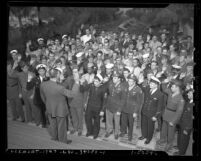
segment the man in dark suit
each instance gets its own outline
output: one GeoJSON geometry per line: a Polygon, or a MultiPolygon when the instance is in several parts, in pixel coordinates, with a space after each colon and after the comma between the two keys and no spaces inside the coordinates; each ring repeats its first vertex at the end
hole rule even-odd
{"type": "Polygon", "coordinates": [[[145,88],[142,87],[142,89],[144,93],[144,103],[142,109],[142,114],[141,121],[142,119],[141,128],[142,136],[138,139],[141,140],[142,140],[146,138],[145,144],[149,144],[152,139],[154,131],[154,129],[155,121],[157,120],[157,116],[161,111],[161,107],[163,100],[163,95],[160,90],[159,87],[160,82],[156,77],[152,76],[150,82],[149,86],[148,86],[145,88]]]}
{"type": "Polygon", "coordinates": [[[66,143],[68,144],[72,142],[71,140],[67,140],[67,134],[66,121],[66,117],[68,114],[69,113],[66,100],[66,96],[70,96],[72,94],[64,87],[58,84],[57,81],[60,77],[60,72],[56,69],[50,69],[49,73],[50,75],[50,80],[42,83],[40,86],[40,91],[41,99],[42,99],[46,106],[46,110],[48,117],[50,123],[49,132],[52,138],[52,140],[55,140],[66,143]]]}
{"type": "Polygon", "coordinates": [[[33,103],[36,107],[35,108],[35,118],[36,124],[37,126],[45,128],[47,124],[46,119],[45,110],[45,105],[42,100],[40,94],[40,84],[44,81],[48,81],[46,80],[50,79],[45,76],[46,70],[46,65],[42,64],[40,64],[36,66],[36,69],[38,73],[38,76],[34,77],[31,76],[33,75],[29,75],[28,81],[27,84],[27,90],[33,90],[31,89],[35,88],[33,99],[33,103]],[[41,124],[43,125],[40,125],[41,124]]]}

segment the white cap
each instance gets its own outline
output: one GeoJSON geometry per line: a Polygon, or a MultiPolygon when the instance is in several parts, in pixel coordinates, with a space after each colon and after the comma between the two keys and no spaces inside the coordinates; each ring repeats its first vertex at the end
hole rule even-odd
{"type": "Polygon", "coordinates": [[[154,76],[151,76],[151,80],[156,82],[160,84],[161,83],[159,79],[154,76]]]}
{"type": "Polygon", "coordinates": [[[76,54],[76,57],[81,57],[84,53],[85,52],[80,52],[76,54]]]}
{"type": "Polygon", "coordinates": [[[93,67],[93,63],[88,63],[87,66],[89,68],[93,67]]]}
{"type": "Polygon", "coordinates": [[[45,68],[46,70],[47,66],[44,64],[39,64],[36,66],[36,70],[38,70],[40,68],[45,68]]]}
{"type": "Polygon", "coordinates": [[[63,40],[66,36],[67,38],[67,35],[63,35],[62,38],[63,40]]]}
{"type": "Polygon", "coordinates": [[[142,56],[144,58],[148,58],[149,57],[149,53],[147,53],[142,56]]]}
{"type": "Polygon", "coordinates": [[[40,41],[44,41],[44,39],[42,38],[38,38],[37,41],[39,42],[40,41]]]}
{"type": "Polygon", "coordinates": [[[61,68],[57,67],[55,69],[61,72],[62,74],[63,72],[63,70],[61,68]]]}
{"type": "Polygon", "coordinates": [[[96,76],[100,79],[101,83],[103,81],[103,77],[98,73],[96,76]]]}
{"type": "Polygon", "coordinates": [[[110,64],[112,63],[108,64],[105,66],[107,69],[110,69],[114,67],[114,64],[110,64]]]}
{"type": "Polygon", "coordinates": [[[183,67],[176,65],[172,65],[173,68],[177,69],[181,69],[183,67]]]}
{"type": "Polygon", "coordinates": [[[18,51],[16,50],[12,50],[10,51],[11,55],[13,53],[18,53],[18,51]]]}

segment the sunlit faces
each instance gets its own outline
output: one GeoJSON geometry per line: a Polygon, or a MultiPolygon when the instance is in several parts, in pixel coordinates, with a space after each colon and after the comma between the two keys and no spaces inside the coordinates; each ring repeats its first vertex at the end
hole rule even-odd
{"type": "Polygon", "coordinates": [[[44,75],[45,77],[46,70],[43,68],[39,68],[38,70],[38,74],[43,77],[44,75]]]}
{"type": "Polygon", "coordinates": [[[124,78],[126,78],[127,79],[130,73],[128,70],[124,70],[123,72],[124,78]]]}
{"type": "Polygon", "coordinates": [[[158,86],[158,84],[151,81],[149,84],[150,88],[153,89],[157,88],[158,86]]]}
{"type": "Polygon", "coordinates": [[[156,63],[155,61],[151,63],[151,70],[156,70],[157,68],[157,61],[156,63]]]}
{"type": "Polygon", "coordinates": [[[22,69],[23,72],[27,73],[29,68],[28,65],[25,65],[22,69]]]}
{"type": "Polygon", "coordinates": [[[168,51],[165,47],[162,51],[162,54],[167,55],[168,53],[168,51]]]}
{"type": "Polygon", "coordinates": [[[171,86],[171,90],[174,94],[178,89],[179,91],[179,87],[174,84],[172,84],[171,86]]]}
{"type": "Polygon", "coordinates": [[[58,46],[60,45],[60,43],[59,39],[55,39],[55,45],[58,46]]]}
{"type": "Polygon", "coordinates": [[[128,83],[129,87],[133,87],[132,86],[136,85],[136,81],[132,79],[128,79],[128,83]]]}
{"type": "Polygon", "coordinates": [[[116,84],[120,82],[120,78],[116,76],[114,76],[113,79],[112,79],[114,84],[116,84]]]}
{"type": "Polygon", "coordinates": [[[128,59],[133,59],[134,52],[133,54],[133,52],[129,52],[128,55],[128,59]]]}
{"type": "Polygon", "coordinates": [[[157,36],[154,35],[152,38],[152,39],[155,43],[157,40],[157,36]]]}
{"type": "Polygon", "coordinates": [[[73,76],[75,80],[79,80],[79,72],[77,68],[75,69],[73,69],[73,76]]]}
{"type": "Polygon", "coordinates": [[[137,67],[139,63],[137,59],[134,59],[133,62],[133,66],[136,67],[137,67]]]}
{"type": "Polygon", "coordinates": [[[49,60],[52,61],[53,61],[55,57],[54,53],[50,53],[49,56],[49,60]]]}
{"type": "Polygon", "coordinates": [[[100,80],[96,78],[94,78],[94,85],[95,87],[99,87],[101,84],[100,80]]]}

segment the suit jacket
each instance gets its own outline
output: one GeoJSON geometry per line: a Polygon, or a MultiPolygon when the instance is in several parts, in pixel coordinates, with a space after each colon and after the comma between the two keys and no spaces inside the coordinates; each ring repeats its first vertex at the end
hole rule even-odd
{"type": "Polygon", "coordinates": [[[41,83],[40,90],[41,99],[42,99],[46,106],[46,112],[52,116],[53,117],[67,117],[65,116],[69,113],[66,100],[66,96],[68,96],[67,91],[64,87],[58,84],[57,83],[50,80],[49,81],[43,82],[41,83]]]}
{"type": "Polygon", "coordinates": [[[144,103],[142,109],[142,113],[148,117],[150,118],[155,117],[156,117],[161,113],[162,109],[163,95],[160,90],[159,87],[152,95],[150,92],[150,87],[148,86],[144,88],[142,85],[142,89],[144,93],[144,103]]]}

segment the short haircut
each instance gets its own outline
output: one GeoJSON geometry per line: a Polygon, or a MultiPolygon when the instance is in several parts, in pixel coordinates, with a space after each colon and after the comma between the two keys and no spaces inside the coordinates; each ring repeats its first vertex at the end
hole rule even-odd
{"type": "Polygon", "coordinates": [[[59,70],[52,68],[49,70],[49,74],[50,78],[56,78],[58,73],[58,71],[59,70]]]}

